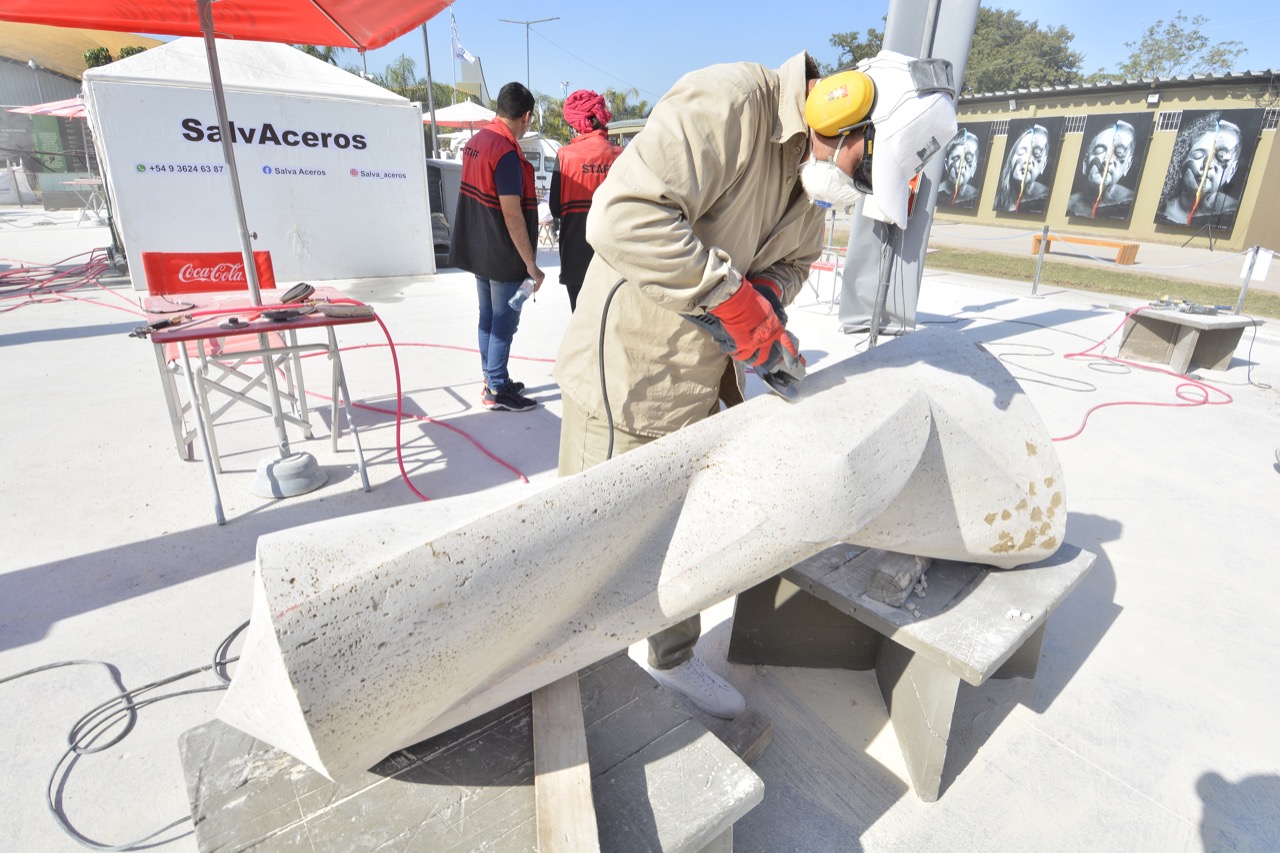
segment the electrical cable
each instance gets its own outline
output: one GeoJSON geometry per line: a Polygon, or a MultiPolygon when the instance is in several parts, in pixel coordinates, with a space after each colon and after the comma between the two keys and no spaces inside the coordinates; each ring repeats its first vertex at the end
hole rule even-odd
{"type": "Polygon", "coordinates": [[[1183,408],[1207,405],[1225,405],[1235,401],[1227,392],[1208,384],[1156,366],[1093,353],[1095,349],[1103,345],[1122,328],[1131,317],[1151,306],[1139,306],[1125,316],[1113,331],[1087,349],[1079,352],[1065,354],[1063,358],[1070,359],[1089,357],[1125,365],[1145,371],[1165,374],[1178,379],[1187,379],[1175,387],[1174,394],[1183,403],[1166,403],[1151,401],[1113,401],[1097,405],[1087,410],[1077,430],[1069,435],[1051,438],[1055,442],[1069,440],[1078,436],[1083,432],[1092,414],[1100,409],[1127,405],[1138,406],[1183,408]],[[1225,399],[1211,400],[1210,391],[1220,395],[1225,399]]]}
{"type": "MultiPolygon", "coordinates": [[[[66,258],[51,265],[15,261],[19,266],[15,269],[0,271],[0,304],[22,299],[16,304],[0,306],[0,313],[6,313],[28,305],[39,304],[80,298],[64,295],[71,291],[89,285],[103,287],[98,279],[110,268],[99,248],[66,258]],[[89,256],[85,262],[65,268],[59,268],[85,255],[89,256]]],[[[136,308],[129,309],[136,313],[136,308]]]]}
{"type": "MultiPolygon", "coordinates": [[[[1252,380],[1252,374],[1255,364],[1253,357],[1253,349],[1257,339],[1258,327],[1263,322],[1249,315],[1237,315],[1247,318],[1251,323],[1251,336],[1246,358],[1247,365],[1246,374],[1246,383],[1232,383],[1215,380],[1217,384],[1239,387],[1251,386],[1263,390],[1270,390],[1273,386],[1267,383],[1257,383],[1252,380]]],[[[1190,374],[1191,378],[1202,381],[1201,377],[1195,374],[1190,374]]]]}
{"type": "Polygon", "coordinates": [[[598,363],[601,393],[607,421],[608,435],[608,442],[605,460],[611,459],[614,445],[614,422],[608,397],[605,373],[604,346],[607,316],[611,302],[619,288],[627,281],[624,276],[616,282],[608,293],[603,305],[598,343],[598,363]]]}
{"type": "Polygon", "coordinates": [[[1020,357],[1035,358],[1053,357],[1057,354],[1052,348],[1026,343],[1000,342],[989,342],[981,345],[989,350],[993,347],[1020,347],[1041,352],[1010,353],[1006,355],[992,353],[1002,363],[1025,371],[1059,381],[1055,382],[1028,377],[1015,377],[1020,382],[1031,382],[1057,388],[1064,391],[1079,393],[1089,393],[1099,391],[1098,386],[1085,381],[1032,368],[1013,359],[1020,357]],[[1081,387],[1068,387],[1067,383],[1073,383],[1081,387]]]}
{"type": "MultiPolygon", "coordinates": [[[[412,493],[424,501],[432,500],[413,485],[404,463],[401,433],[401,425],[404,418],[402,384],[396,345],[387,326],[380,316],[375,313],[374,317],[387,339],[387,345],[391,354],[396,387],[396,410],[388,410],[366,404],[351,402],[352,407],[395,416],[395,442],[398,466],[403,480],[412,493]]],[[[412,418],[443,427],[464,437],[484,455],[513,472],[521,482],[529,483],[527,476],[517,468],[496,455],[468,433],[446,422],[424,415],[407,415],[412,418]]],[[[344,353],[348,350],[383,346],[366,344],[350,348],[340,348],[344,353]]],[[[353,300],[332,300],[336,304],[363,304],[353,300]]],[[[309,395],[322,399],[331,400],[328,396],[309,391],[309,395]]],[[[322,352],[309,355],[322,355],[322,352]]]]}
{"type": "Polygon", "coordinates": [[[67,660],[44,665],[0,678],[1,684],[60,667],[75,665],[104,666],[120,690],[117,695],[97,705],[84,714],[72,725],[67,737],[68,748],[57,761],[46,785],[46,804],[56,824],[69,836],[80,844],[91,849],[110,851],[128,851],[153,846],[153,839],[191,820],[190,814],[128,842],[114,845],[97,842],[79,832],[64,813],[62,794],[71,771],[81,756],[103,752],[121,743],[136,727],[138,710],[171,698],[225,690],[232,680],[226,673],[227,666],[239,657],[227,657],[230,647],[248,625],[246,620],[217,645],[211,663],[154,681],[137,688],[126,689],[118,668],[104,661],[90,660],[67,660]],[[220,681],[218,685],[186,689],[140,699],[143,694],[206,671],[213,671],[220,681]],[[111,728],[120,725],[119,731],[104,740],[111,728]]]}
{"type": "MultiPolygon", "coordinates": [[[[1184,408],[1206,405],[1226,405],[1234,401],[1230,394],[1194,375],[1186,376],[1153,365],[1122,359],[1093,352],[1113,337],[1131,317],[1151,306],[1140,306],[1127,314],[1108,335],[1083,351],[1064,354],[1065,359],[1091,358],[1088,368],[1113,375],[1125,375],[1135,369],[1149,372],[1162,373],[1184,381],[1175,387],[1174,394],[1182,403],[1123,400],[1100,404],[1087,410],[1078,429],[1069,435],[1051,438],[1056,442],[1075,438],[1083,432],[1091,415],[1100,409],[1121,406],[1146,406],[1184,408]],[[1222,399],[1211,399],[1211,392],[1221,395],[1222,399]]],[[[971,317],[999,323],[1011,323],[1027,325],[1093,341],[1091,337],[1067,330],[1030,321],[993,317],[989,315],[976,314],[971,317]]],[[[928,325],[953,323],[963,319],[971,319],[962,312],[951,321],[924,321],[928,325]]],[[[1088,383],[1055,374],[1043,374],[1067,382],[1088,383]]],[[[995,342],[982,345],[1031,346],[1027,344],[1002,344],[995,342]]],[[[1029,381],[1048,385],[1043,380],[1025,379],[1029,381]]],[[[1017,365],[1022,369],[1042,373],[1022,365],[1017,365]]],[[[996,355],[1002,362],[1014,364],[1003,357],[996,355]]],[[[1258,321],[1254,319],[1254,340],[1258,321]]],[[[1253,343],[1251,339],[1250,350],[1250,363],[1253,343]]],[[[1250,382],[1258,387],[1271,387],[1250,382]]]]}

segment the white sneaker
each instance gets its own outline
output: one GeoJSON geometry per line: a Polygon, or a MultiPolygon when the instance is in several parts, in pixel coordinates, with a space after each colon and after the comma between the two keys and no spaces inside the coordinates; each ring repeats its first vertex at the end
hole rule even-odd
{"type": "Polygon", "coordinates": [[[659,684],[688,698],[693,704],[710,715],[725,719],[733,719],[745,709],[745,699],[739,691],[711,670],[696,656],[696,655],[688,661],[670,669],[662,670],[649,668],[649,672],[659,684]]]}

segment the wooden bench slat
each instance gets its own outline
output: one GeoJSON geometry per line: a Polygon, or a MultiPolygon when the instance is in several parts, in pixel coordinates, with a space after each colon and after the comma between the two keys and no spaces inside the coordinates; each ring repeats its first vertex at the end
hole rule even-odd
{"type": "Polygon", "coordinates": [[[599,853],[600,849],[594,803],[592,797],[589,761],[578,676],[576,672],[534,691],[531,697],[532,713],[535,808],[539,853],[599,853]]]}
{"type": "MultiPolygon", "coordinates": [[[[1045,240],[1045,252],[1050,251],[1054,240],[1070,243],[1099,246],[1117,249],[1116,265],[1131,265],[1135,263],[1139,244],[1131,241],[1118,241],[1101,238],[1078,237],[1055,234],[1051,234],[1045,240]]],[[[1033,238],[1031,253],[1039,254],[1043,235],[1037,233],[1033,238]]]]}

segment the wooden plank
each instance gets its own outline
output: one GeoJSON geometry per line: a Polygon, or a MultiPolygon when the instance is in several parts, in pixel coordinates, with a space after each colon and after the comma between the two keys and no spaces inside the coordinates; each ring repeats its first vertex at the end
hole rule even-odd
{"type": "Polygon", "coordinates": [[[540,853],[598,853],[600,848],[592,792],[585,730],[577,672],[535,690],[532,696],[535,787],[535,805],[540,853]]]}
{"type": "MultiPolygon", "coordinates": [[[[1136,257],[1139,247],[1139,243],[1108,240],[1099,238],[1074,237],[1054,234],[1048,237],[1045,246],[1045,252],[1050,251],[1054,240],[1068,243],[1097,246],[1117,249],[1116,265],[1131,265],[1136,262],[1136,257]]],[[[1033,235],[1032,254],[1039,254],[1042,234],[1033,235]]]]}

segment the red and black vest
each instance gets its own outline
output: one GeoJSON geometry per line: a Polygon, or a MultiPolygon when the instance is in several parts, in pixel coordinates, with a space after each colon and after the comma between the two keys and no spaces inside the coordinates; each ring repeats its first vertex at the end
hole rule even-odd
{"type": "Polygon", "coordinates": [[[479,276],[500,282],[520,282],[528,276],[525,262],[517,251],[506,226],[499,200],[494,173],[501,158],[514,150],[519,157],[523,176],[521,206],[531,247],[536,251],[537,207],[533,167],[524,156],[511,131],[504,123],[495,119],[475,134],[462,149],[462,176],[457,208],[452,225],[450,264],[479,276]]]}
{"type": "Polygon", "coordinates": [[[609,142],[606,130],[595,130],[577,137],[557,151],[558,171],[554,176],[549,202],[552,214],[562,219],[559,233],[561,263],[560,282],[569,285],[581,285],[594,252],[586,240],[586,221],[594,194],[606,177],[612,164],[622,152],[622,148],[609,142]]]}

